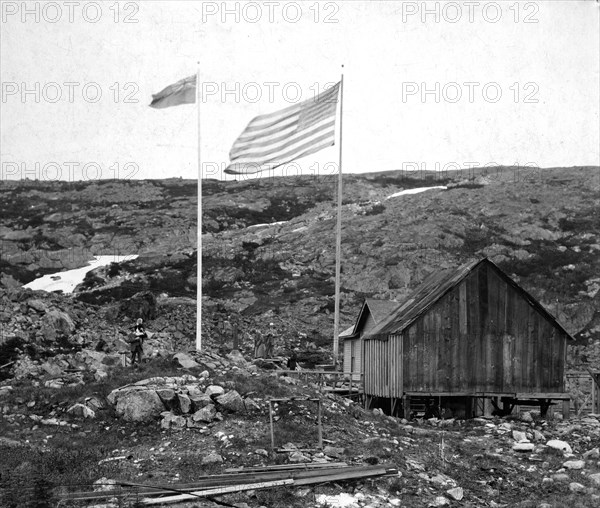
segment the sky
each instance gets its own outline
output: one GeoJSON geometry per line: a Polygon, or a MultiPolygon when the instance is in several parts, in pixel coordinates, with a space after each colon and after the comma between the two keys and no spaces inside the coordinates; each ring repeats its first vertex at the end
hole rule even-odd
{"type": "Polygon", "coordinates": [[[501,164],[545,167],[599,165],[600,3],[593,0],[518,2],[275,1],[269,2],[176,1],[28,2],[0,1],[0,79],[2,83],[0,153],[3,179],[90,180],[101,178],[197,178],[201,166],[203,178],[234,178],[223,174],[232,143],[254,116],[275,111],[311,97],[344,76],[342,114],[338,113],[337,145],[275,170],[273,174],[331,174],[337,172],[340,155],[339,129],[343,128],[341,152],[344,173],[396,170],[437,170],[501,164]],[[152,95],[168,85],[198,72],[201,102],[159,110],[148,107],[152,95]]]}

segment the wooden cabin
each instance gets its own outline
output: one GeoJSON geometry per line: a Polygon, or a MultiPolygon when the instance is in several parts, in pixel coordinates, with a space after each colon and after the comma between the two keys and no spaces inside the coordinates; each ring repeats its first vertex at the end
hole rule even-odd
{"type": "Polygon", "coordinates": [[[544,415],[553,400],[563,400],[563,415],[568,409],[569,396],[565,392],[564,374],[567,344],[572,337],[543,306],[492,262],[486,258],[429,277],[400,305],[374,327],[363,337],[364,379],[365,404],[369,407],[381,407],[391,414],[411,414],[411,400],[430,400],[442,408],[462,405],[466,417],[489,413],[492,405],[501,414],[509,414],[515,404],[539,404],[544,415]]]}
{"type": "Polygon", "coordinates": [[[362,361],[363,355],[363,336],[368,333],[378,324],[390,314],[392,310],[399,306],[399,302],[387,300],[380,300],[367,298],[363,304],[354,325],[340,333],[339,337],[343,342],[343,367],[345,373],[354,372],[353,376],[353,380],[360,381],[363,371],[362,361]]]}

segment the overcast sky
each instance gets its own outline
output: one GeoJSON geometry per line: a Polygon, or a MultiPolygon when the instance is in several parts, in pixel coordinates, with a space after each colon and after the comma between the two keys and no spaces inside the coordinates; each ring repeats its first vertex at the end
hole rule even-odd
{"type": "MultiPolygon", "coordinates": [[[[155,111],[147,106],[153,93],[199,70],[204,95],[200,104],[200,155],[205,177],[221,178],[231,145],[251,118],[311,97],[339,78],[344,63],[343,128],[343,171],[350,173],[385,170],[494,164],[533,164],[543,167],[599,164],[600,6],[596,1],[488,2],[315,2],[302,2],[112,2],[26,2],[2,2],[0,66],[2,86],[1,135],[2,178],[72,179],[198,177],[198,111],[194,104],[155,111]]],[[[285,167],[276,172],[333,173],[338,161],[338,146],[300,160],[299,168],[285,167]]]]}

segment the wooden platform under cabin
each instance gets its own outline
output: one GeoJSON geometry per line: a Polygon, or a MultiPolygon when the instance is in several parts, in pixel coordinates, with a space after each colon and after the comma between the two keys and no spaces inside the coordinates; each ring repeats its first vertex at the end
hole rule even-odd
{"type": "Polygon", "coordinates": [[[277,370],[276,374],[303,379],[306,383],[311,382],[317,385],[320,391],[327,393],[333,393],[337,395],[343,396],[362,401],[362,397],[364,392],[364,386],[362,382],[362,375],[357,372],[346,372],[325,370],[300,369],[302,370],[277,370]],[[356,380],[357,376],[361,380],[356,380]]]}

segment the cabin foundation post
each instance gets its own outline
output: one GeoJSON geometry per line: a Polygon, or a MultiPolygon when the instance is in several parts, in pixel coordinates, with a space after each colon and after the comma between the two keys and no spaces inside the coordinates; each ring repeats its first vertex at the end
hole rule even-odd
{"type": "Polygon", "coordinates": [[[483,415],[486,416],[492,416],[493,410],[494,412],[494,407],[491,402],[490,398],[484,398],[483,401],[483,415]]]}
{"type": "Polygon", "coordinates": [[[567,399],[562,401],[562,415],[564,420],[569,419],[570,411],[570,399],[567,399]]]}
{"type": "Polygon", "coordinates": [[[404,419],[410,420],[411,407],[410,404],[410,395],[404,395],[403,398],[404,419]]]}
{"type": "Polygon", "coordinates": [[[540,409],[540,415],[542,418],[546,418],[551,402],[551,399],[539,399],[540,409]]]}

